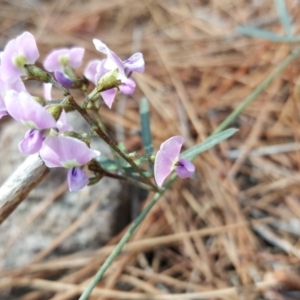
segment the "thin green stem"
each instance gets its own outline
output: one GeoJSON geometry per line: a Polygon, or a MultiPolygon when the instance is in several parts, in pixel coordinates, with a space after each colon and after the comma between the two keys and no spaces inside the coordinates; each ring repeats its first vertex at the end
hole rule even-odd
{"type": "MultiPolygon", "coordinates": [[[[104,274],[109,267],[117,256],[122,250],[123,247],[133,234],[136,229],[145,218],[149,212],[161,197],[165,190],[169,188],[177,178],[177,174],[173,174],[171,177],[160,191],[156,193],[151,201],[136,219],[122,238],[108,257],[104,263],[100,268],[93,279],[79,299],[80,300],[87,300],[92,291],[97,284],[103,277],[104,274]]],[[[218,133],[227,127],[256,97],[269,85],[274,78],[288,66],[300,53],[300,49],[297,49],[274,70],[270,76],[266,79],[245,99],[243,103],[236,108],[234,112],[227,117],[217,128],[213,134],[218,133]]]]}
{"type": "Polygon", "coordinates": [[[110,172],[104,169],[96,160],[92,160],[92,161],[88,163],[88,165],[89,169],[95,173],[95,174],[98,173],[104,176],[108,177],[125,181],[132,183],[132,184],[144,189],[151,191],[153,190],[151,186],[149,186],[149,185],[130,177],[125,177],[125,176],[113,173],[110,172]]]}
{"type": "Polygon", "coordinates": [[[232,121],[236,119],[239,114],[253,101],[255,100],[257,96],[261,94],[274,79],[300,54],[300,48],[298,48],[293,51],[291,55],[289,56],[275,68],[273,72],[260,84],[256,87],[254,91],[228,116],[217,128],[213,133],[214,134],[218,133],[224,130],[232,121]]]}
{"type": "Polygon", "coordinates": [[[114,249],[99,270],[96,274],[92,281],[84,292],[78,300],[87,300],[92,291],[97,284],[103,277],[104,274],[109,267],[117,256],[121,251],[124,246],[128,241],[134,232],[147,215],[163,194],[168,187],[176,180],[177,176],[175,173],[171,178],[164,187],[165,188],[156,193],[151,201],[141,213],[135,220],[114,249]]]}
{"type": "Polygon", "coordinates": [[[53,77],[49,75],[50,76],[49,83],[50,83],[54,86],[61,90],[61,92],[62,90],[65,96],[66,96],[70,95],[70,93],[68,89],[63,86],[55,80],[54,79],[53,77]]]}

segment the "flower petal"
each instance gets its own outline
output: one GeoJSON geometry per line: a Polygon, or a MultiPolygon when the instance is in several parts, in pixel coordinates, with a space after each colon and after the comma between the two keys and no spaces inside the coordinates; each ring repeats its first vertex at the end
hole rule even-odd
{"type": "Polygon", "coordinates": [[[80,47],[73,47],[75,48],[71,48],[69,54],[69,63],[70,67],[75,68],[77,68],[81,66],[83,58],[85,51],[85,49],[80,47]]]}
{"type": "Polygon", "coordinates": [[[169,159],[173,161],[173,162],[178,159],[182,146],[184,142],[184,138],[180,136],[175,136],[170,138],[161,144],[160,149],[164,154],[165,156],[169,157],[169,159]]]}
{"type": "Polygon", "coordinates": [[[99,60],[92,60],[94,61],[90,61],[84,71],[84,76],[90,81],[96,85],[97,84],[96,79],[97,69],[98,65],[102,62],[99,60]]]}
{"type": "Polygon", "coordinates": [[[61,84],[67,87],[67,88],[71,88],[72,87],[72,83],[73,83],[71,79],[65,74],[64,73],[59,71],[55,71],[54,74],[57,81],[61,84]]]}
{"type": "Polygon", "coordinates": [[[128,78],[126,81],[127,82],[122,83],[119,87],[121,93],[126,95],[130,95],[134,93],[136,86],[136,85],[134,81],[128,78]]]}
{"type": "Polygon", "coordinates": [[[114,87],[113,89],[111,89],[104,91],[100,93],[103,99],[103,100],[107,106],[111,109],[112,105],[116,95],[117,91],[114,87]]]}
{"type": "MultiPolygon", "coordinates": [[[[6,91],[11,90],[15,90],[13,91],[19,92],[23,91],[26,92],[26,88],[23,82],[20,78],[18,78],[13,82],[8,82],[4,84],[6,91]]],[[[2,83],[0,80],[0,84],[2,87],[2,83]]],[[[1,92],[3,91],[1,87],[0,90],[1,88],[1,92]]]]}
{"type": "Polygon", "coordinates": [[[154,176],[158,186],[161,187],[164,181],[167,177],[173,170],[175,165],[178,160],[181,148],[184,142],[184,138],[180,136],[175,136],[170,138],[161,144],[160,149],[157,153],[156,158],[155,156],[154,171],[154,176]]]}
{"type": "Polygon", "coordinates": [[[131,57],[123,62],[125,68],[125,72],[128,77],[130,77],[133,71],[134,72],[143,73],[145,69],[145,64],[143,56],[143,54],[138,52],[138,53],[133,54],[131,57]]]}
{"type": "Polygon", "coordinates": [[[194,173],[195,171],[195,167],[193,164],[193,163],[186,159],[182,158],[181,157],[178,161],[177,165],[175,170],[179,177],[184,179],[185,178],[191,177],[194,173]]]}
{"type": "Polygon", "coordinates": [[[25,32],[16,38],[19,50],[19,52],[22,52],[28,61],[29,62],[32,64],[34,64],[38,58],[39,56],[39,52],[37,46],[36,41],[33,35],[29,32],[25,32]]]}
{"type": "Polygon", "coordinates": [[[19,36],[15,39],[9,41],[1,55],[0,77],[5,81],[8,82],[13,82],[21,76],[26,74],[24,66],[25,62],[26,63],[34,64],[39,56],[38,50],[34,36],[30,32],[25,32],[19,36]],[[19,61],[20,65],[17,66],[15,62],[15,58],[21,58],[21,62],[19,61]]]}
{"type": "Polygon", "coordinates": [[[37,129],[47,129],[55,127],[56,123],[54,118],[45,108],[35,101],[33,97],[27,92],[22,92],[18,93],[15,91],[11,90],[6,93],[5,98],[5,102],[7,109],[9,113],[15,120],[20,121],[28,125],[37,129]]]}
{"type": "Polygon", "coordinates": [[[48,100],[52,100],[52,96],[51,94],[52,88],[52,84],[50,83],[43,83],[43,93],[44,99],[48,100]]]}
{"type": "Polygon", "coordinates": [[[16,55],[18,55],[17,41],[15,39],[10,41],[9,41],[4,50],[2,53],[1,59],[0,72],[1,79],[6,82],[12,82],[18,79],[20,76],[25,75],[25,70],[19,68],[14,64],[13,60],[16,55]]]}
{"type": "Polygon", "coordinates": [[[19,150],[21,153],[28,154],[32,154],[36,153],[41,149],[43,141],[43,134],[38,130],[32,129],[30,129],[26,131],[24,138],[19,144],[19,150]]]}
{"type": "Polygon", "coordinates": [[[6,106],[2,97],[0,97],[0,120],[3,116],[8,115],[8,110],[7,112],[6,106]]]}
{"type": "Polygon", "coordinates": [[[19,92],[22,91],[27,91],[23,82],[19,77],[16,81],[12,82],[4,82],[4,81],[0,79],[0,119],[4,116],[8,114],[8,112],[5,103],[4,98],[7,92],[7,91],[12,90],[19,92]]]}
{"type": "Polygon", "coordinates": [[[88,177],[82,169],[78,167],[73,167],[68,171],[67,178],[69,189],[71,192],[75,192],[83,188],[87,185],[89,180],[88,177]]]}
{"type": "Polygon", "coordinates": [[[65,110],[62,110],[62,111],[59,118],[56,123],[56,127],[60,133],[68,131],[72,131],[73,129],[73,127],[67,123],[67,118],[65,110]]]}
{"type": "Polygon", "coordinates": [[[67,56],[69,52],[70,51],[66,48],[61,48],[63,49],[57,49],[50,52],[45,59],[43,65],[45,69],[49,72],[53,72],[58,70],[62,70],[62,66],[60,63],[60,58],[63,56],[67,56]]]}
{"type": "Polygon", "coordinates": [[[58,167],[64,167],[69,168],[77,166],[81,166],[85,164],[100,154],[100,152],[95,150],[90,149],[85,143],[75,138],[70,137],[66,136],[60,136],[56,137],[52,136],[48,136],[44,141],[43,146],[40,152],[41,157],[45,163],[49,168],[58,167]]]}
{"type": "Polygon", "coordinates": [[[156,155],[155,159],[154,168],[154,177],[156,182],[159,187],[161,187],[166,178],[167,178],[172,171],[172,168],[173,162],[169,157],[165,155],[163,151],[159,150],[156,155]]]}

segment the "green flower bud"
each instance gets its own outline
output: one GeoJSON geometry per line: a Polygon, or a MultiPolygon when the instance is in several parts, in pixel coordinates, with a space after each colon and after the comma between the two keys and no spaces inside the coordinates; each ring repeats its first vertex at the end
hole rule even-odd
{"type": "Polygon", "coordinates": [[[40,68],[35,65],[30,64],[24,65],[27,72],[28,79],[34,79],[42,82],[49,83],[51,82],[51,77],[47,72],[40,68]]]}
{"type": "Polygon", "coordinates": [[[47,111],[53,116],[56,121],[58,120],[60,116],[63,109],[62,106],[58,105],[52,105],[48,107],[47,106],[47,111]]]}
{"type": "Polygon", "coordinates": [[[119,70],[117,69],[113,70],[111,70],[111,71],[102,76],[97,84],[97,92],[100,92],[111,89],[112,88],[119,88],[117,87],[121,84],[121,80],[119,79],[118,78],[119,70]]]}

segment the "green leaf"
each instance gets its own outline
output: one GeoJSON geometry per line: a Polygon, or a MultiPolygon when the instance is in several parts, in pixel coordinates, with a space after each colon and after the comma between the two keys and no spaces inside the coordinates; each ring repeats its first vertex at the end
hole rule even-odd
{"type": "Polygon", "coordinates": [[[213,147],[218,144],[222,141],[229,138],[230,137],[238,131],[238,129],[232,128],[231,128],[217,134],[211,135],[208,139],[201,143],[196,145],[185,151],[181,154],[181,157],[191,160],[192,160],[201,153],[213,147]]]}
{"type": "MultiPolygon", "coordinates": [[[[124,170],[126,174],[136,178],[139,178],[139,174],[130,166],[124,169],[124,170]]],[[[150,178],[152,177],[152,173],[151,173],[148,171],[142,168],[139,168],[142,170],[146,177],[150,178]]]]}
{"type": "Polygon", "coordinates": [[[295,36],[281,36],[274,33],[270,31],[254,28],[243,26],[237,26],[236,30],[241,34],[247,35],[249,36],[256,37],[268,40],[275,42],[288,43],[295,43],[300,42],[300,37],[299,35],[295,36]]]}
{"type": "Polygon", "coordinates": [[[285,0],[275,0],[275,4],[278,16],[284,29],[286,34],[291,37],[293,34],[292,26],[291,17],[287,9],[285,0]]]}
{"type": "Polygon", "coordinates": [[[101,167],[108,171],[115,171],[119,170],[119,167],[116,161],[106,158],[102,156],[98,156],[100,157],[96,157],[95,159],[101,167]]]}
{"type": "Polygon", "coordinates": [[[153,149],[152,136],[150,126],[150,118],[149,107],[148,102],[146,98],[142,98],[140,102],[140,108],[139,108],[141,123],[141,129],[142,141],[145,152],[148,156],[153,154],[153,149]]]}
{"type": "MultiPolygon", "coordinates": [[[[103,156],[100,156],[95,158],[95,159],[105,170],[110,171],[116,171],[120,169],[120,163],[122,163],[122,169],[125,171],[130,170],[132,169],[131,165],[124,160],[122,162],[121,160],[117,161],[115,160],[109,159],[103,156]]],[[[137,159],[136,158],[135,163],[139,166],[144,163],[144,160],[142,159],[137,159]]],[[[122,159],[121,157],[120,159],[122,159]]],[[[131,170],[130,172],[132,172],[131,170]]]]}

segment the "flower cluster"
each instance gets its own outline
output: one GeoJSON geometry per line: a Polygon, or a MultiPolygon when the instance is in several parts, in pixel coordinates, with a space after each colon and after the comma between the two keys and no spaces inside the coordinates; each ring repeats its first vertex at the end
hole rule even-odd
{"type": "MultiPolygon", "coordinates": [[[[43,64],[45,71],[53,73],[55,80],[47,73],[34,65],[39,57],[39,53],[34,36],[30,32],[25,32],[9,42],[1,54],[0,73],[0,118],[7,115],[20,122],[28,128],[23,139],[19,144],[19,151],[25,154],[38,153],[48,168],[60,167],[69,169],[67,177],[70,191],[77,191],[88,185],[89,179],[83,167],[91,160],[100,155],[99,151],[90,149],[88,141],[79,134],[72,131],[72,127],[67,121],[64,100],[59,103],[52,101],[51,93],[52,85],[60,86],[65,91],[71,88],[79,88],[83,90],[83,86],[88,80],[96,86],[96,96],[100,96],[106,105],[111,108],[118,91],[124,94],[131,94],[135,91],[136,85],[131,76],[133,72],[144,73],[144,61],[142,53],[136,53],[126,60],[121,59],[103,43],[97,39],[93,40],[96,50],[106,56],[103,60],[98,59],[90,61],[85,68],[82,77],[76,75],[75,70],[82,65],[85,49],[79,47],[56,49],[49,53],[45,59],[43,64]],[[22,76],[27,76],[31,79],[35,79],[44,82],[44,99],[40,101],[28,92],[22,80],[22,76]],[[99,88],[98,85],[106,79],[109,83],[99,88]],[[48,74],[42,77],[38,74],[48,74]],[[38,71],[32,73],[33,68],[38,71]],[[117,80],[112,81],[110,76],[117,80]]],[[[180,150],[184,141],[182,137],[176,136],[171,138],[162,144],[156,156],[154,167],[154,175],[159,188],[168,175],[174,170],[183,178],[190,177],[194,172],[194,165],[185,159],[179,158],[180,150]]]]}
{"type": "MultiPolygon", "coordinates": [[[[34,36],[28,32],[24,32],[23,34],[9,42],[1,54],[0,75],[0,118],[8,114],[17,121],[21,122],[28,128],[23,139],[19,144],[19,151],[25,154],[30,154],[39,153],[41,158],[49,168],[62,167],[69,169],[67,177],[70,191],[77,191],[87,185],[89,179],[82,167],[101,153],[99,151],[90,149],[87,144],[80,140],[63,134],[73,129],[67,122],[66,114],[62,107],[53,105],[41,106],[27,90],[20,76],[27,75],[26,65],[34,64],[39,57],[39,53],[34,36]]],[[[57,80],[62,84],[69,87],[69,83],[73,78],[68,82],[68,71],[67,67],[73,68],[80,67],[84,52],[82,48],[56,50],[49,54],[45,61],[45,69],[54,73],[57,80]]],[[[51,98],[50,90],[52,85],[48,86],[47,99],[51,98]]]]}

